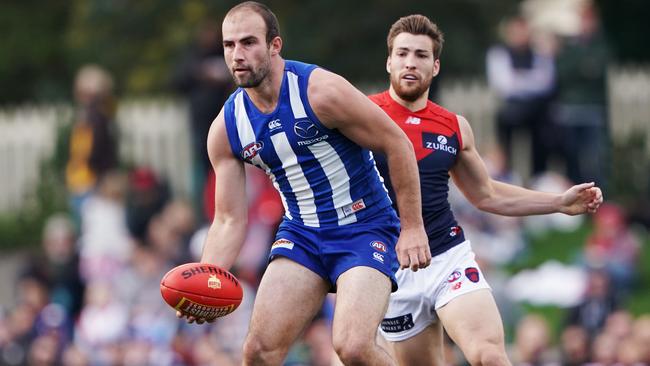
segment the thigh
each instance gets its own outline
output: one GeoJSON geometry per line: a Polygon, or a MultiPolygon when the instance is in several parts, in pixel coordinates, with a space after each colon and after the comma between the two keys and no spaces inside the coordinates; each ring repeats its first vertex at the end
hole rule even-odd
{"type": "Polygon", "coordinates": [[[256,297],[249,331],[249,335],[261,340],[271,347],[288,347],[308,325],[321,307],[330,285],[317,274],[297,263],[283,257],[278,257],[271,262],[262,278],[256,297]]]}
{"type": "Polygon", "coordinates": [[[402,341],[394,342],[389,342],[388,348],[397,361],[402,366],[433,365],[440,366],[444,365],[443,333],[441,323],[438,321],[431,324],[418,334],[402,341]]]}
{"type": "Polygon", "coordinates": [[[495,302],[490,290],[486,289],[482,289],[467,293],[453,299],[445,305],[437,310],[438,316],[451,339],[459,346],[465,355],[471,354],[473,350],[480,348],[485,345],[495,345],[504,348],[504,334],[502,321],[495,302]]]}
{"type": "Polygon", "coordinates": [[[379,324],[385,313],[391,289],[391,281],[386,275],[371,267],[359,266],[350,269],[339,276],[337,282],[337,291],[336,304],[333,325],[333,337],[337,339],[353,337],[355,341],[360,339],[374,342],[379,324]]]}

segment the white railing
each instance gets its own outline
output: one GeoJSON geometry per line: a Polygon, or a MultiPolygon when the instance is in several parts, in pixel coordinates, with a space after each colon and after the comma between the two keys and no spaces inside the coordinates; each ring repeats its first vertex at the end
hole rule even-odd
{"type": "Polygon", "coordinates": [[[41,162],[52,154],[56,140],[56,132],[61,120],[70,119],[71,111],[69,107],[61,106],[26,106],[21,108],[5,111],[0,111],[0,212],[8,211],[22,207],[28,195],[32,193],[39,176],[41,162]]]}
{"type": "MultiPolygon", "coordinates": [[[[173,192],[178,195],[188,195],[190,191],[191,177],[191,155],[187,106],[182,103],[175,101],[150,100],[152,101],[128,101],[121,103],[117,115],[120,134],[120,159],[133,165],[150,167],[169,182],[173,192]]],[[[57,131],[61,125],[72,121],[72,110],[70,106],[28,106],[0,112],[0,212],[6,212],[20,208],[34,191],[39,178],[40,164],[54,153],[57,131]]]]}
{"type": "MultiPolygon", "coordinates": [[[[191,188],[191,152],[187,105],[173,100],[131,100],[121,102],[117,115],[120,131],[120,155],[122,160],[140,166],[148,166],[168,180],[175,194],[187,195],[191,188]]],[[[5,212],[22,207],[33,191],[38,180],[39,164],[53,153],[57,128],[63,123],[68,123],[73,119],[70,106],[27,106],[8,110],[0,111],[0,212],[5,212]]],[[[612,137],[616,140],[623,140],[634,134],[642,134],[650,142],[650,69],[638,67],[612,67],[608,77],[612,137]]],[[[495,142],[494,117],[497,105],[495,96],[484,83],[477,81],[464,81],[444,84],[440,93],[440,101],[445,107],[466,117],[471,123],[479,149],[495,142]]],[[[648,154],[650,157],[650,143],[647,143],[648,154]]],[[[529,159],[517,159],[524,162],[529,159]]]]}
{"type": "Polygon", "coordinates": [[[121,103],[117,115],[120,133],[120,157],[122,161],[129,162],[139,166],[146,166],[151,168],[160,176],[165,178],[169,183],[174,194],[189,196],[191,188],[191,182],[192,162],[190,144],[189,117],[186,104],[176,101],[168,100],[164,101],[156,100],[148,101],[129,101],[121,103]]]}
{"type": "Polygon", "coordinates": [[[650,156],[650,67],[612,67],[608,73],[609,95],[608,93],[609,103],[610,129],[614,140],[623,141],[634,134],[640,134],[645,137],[646,145],[646,151],[650,156]]]}

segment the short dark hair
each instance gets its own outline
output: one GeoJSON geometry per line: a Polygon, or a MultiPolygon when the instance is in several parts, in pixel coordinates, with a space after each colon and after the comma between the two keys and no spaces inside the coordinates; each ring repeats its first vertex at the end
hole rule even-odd
{"type": "Polygon", "coordinates": [[[416,35],[425,35],[430,37],[433,42],[433,51],[434,59],[438,59],[442,51],[444,40],[443,33],[439,30],[438,26],[425,16],[418,14],[401,17],[391,27],[387,37],[387,43],[389,55],[392,53],[394,39],[401,33],[408,33],[416,35]]]}
{"type": "Polygon", "coordinates": [[[266,40],[267,44],[270,44],[272,40],[280,35],[279,23],[275,14],[271,11],[269,7],[265,5],[255,1],[247,1],[237,5],[230,9],[226,15],[226,17],[238,11],[247,9],[251,10],[261,16],[264,20],[267,32],[266,33],[266,40]]]}

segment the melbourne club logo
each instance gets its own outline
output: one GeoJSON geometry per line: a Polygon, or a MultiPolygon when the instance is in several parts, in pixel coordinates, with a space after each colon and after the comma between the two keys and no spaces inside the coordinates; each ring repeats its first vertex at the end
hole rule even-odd
{"type": "Polygon", "coordinates": [[[479,273],[477,268],[473,267],[469,267],[465,269],[465,276],[471,281],[475,283],[477,283],[479,280],[479,273]]]}
{"type": "Polygon", "coordinates": [[[297,121],[294,125],[294,133],[300,137],[309,139],[314,137],[318,135],[319,131],[317,127],[309,120],[303,120],[297,121]]]}

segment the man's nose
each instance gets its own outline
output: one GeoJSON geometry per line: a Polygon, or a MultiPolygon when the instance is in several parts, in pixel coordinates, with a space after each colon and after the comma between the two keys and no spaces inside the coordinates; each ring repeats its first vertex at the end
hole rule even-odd
{"type": "Polygon", "coordinates": [[[234,47],[233,52],[233,60],[238,61],[242,61],[244,58],[243,46],[242,48],[241,46],[236,44],[234,47]]]}
{"type": "Polygon", "coordinates": [[[416,68],[415,57],[414,55],[410,54],[405,58],[405,67],[408,69],[414,69],[416,68]]]}

